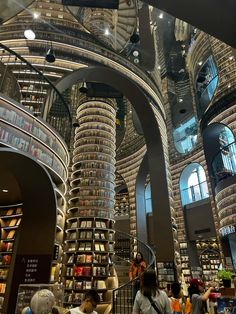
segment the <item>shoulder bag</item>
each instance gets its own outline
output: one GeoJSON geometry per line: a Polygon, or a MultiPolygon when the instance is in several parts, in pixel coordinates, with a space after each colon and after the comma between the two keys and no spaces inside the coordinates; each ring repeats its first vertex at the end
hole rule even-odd
{"type": "Polygon", "coordinates": [[[163,314],[159,309],[151,297],[151,296],[146,297],[148,298],[152,306],[158,314],[163,314]]]}

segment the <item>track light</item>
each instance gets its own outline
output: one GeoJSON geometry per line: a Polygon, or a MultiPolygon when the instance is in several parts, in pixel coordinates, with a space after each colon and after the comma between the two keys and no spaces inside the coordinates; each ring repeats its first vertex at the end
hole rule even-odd
{"type": "Polygon", "coordinates": [[[88,91],[87,85],[85,81],[82,83],[82,85],[79,89],[80,92],[83,93],[87,93],[88,91]]]}
{"type": "Polygon", "coordinates": [[[51,63],[55,62],[56,58],[55,59],[55,54],[53,48],[51,48],[53,47],[49,48],[46,54],[45,58],[47,62],[51,63]]]}
{"type": "Polygon", "coordinates": [[[130,42],[133,43],[138,43],[140,39],[139,34],[137,33],[133,33],[130,38],[130,42]]]}

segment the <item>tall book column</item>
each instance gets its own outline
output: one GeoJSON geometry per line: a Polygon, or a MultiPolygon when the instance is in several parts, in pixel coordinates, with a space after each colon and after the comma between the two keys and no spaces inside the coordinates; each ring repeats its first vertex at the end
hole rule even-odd
{"type": "Polygon", "coordinates": [[[72,173],[70,183],[70,194],[67,218],[66,242],[64,259],[65,267],[64,271],[66,292],[66,304],[73,306],[80,304],[85,292],[92,288],[96,289],[100,295],[102,303],[107,304],[111,304],[111,289],[115,288],[115,271],[112,265],[112,260],[114,244],[114,232],[113,228],[114,220],[115,176],[115,132],[116,128],[115,124],[116,112],[114,103],[108,100],[104,101],[85,98],[81,103],[77,110],[77,119],[79,126],[75,129],[74,148],[72,162],[72,173]]]}

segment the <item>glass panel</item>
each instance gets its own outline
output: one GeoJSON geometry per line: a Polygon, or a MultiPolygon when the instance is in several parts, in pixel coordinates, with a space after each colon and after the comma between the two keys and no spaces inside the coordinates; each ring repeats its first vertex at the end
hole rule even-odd
{"type": "Polygon", "coordinates": [[[192,118],[188,120],[183,123],[173,131],[174,144],[178,152],[183,154],[189,152],[193,149],[196,144],[197,140],[197,122],[195,117],[192,117],[192,118]]]}
{"type": "Polygon", "coordinates": [[[205,111],[211,100],[212,99],[218,83],[218,77],[217,68],[214,61],[212,56],[210,56],[203,65],[198,73],[196,80],[196,87],[198,102],[198,109],[200,118],[205,111]]]}

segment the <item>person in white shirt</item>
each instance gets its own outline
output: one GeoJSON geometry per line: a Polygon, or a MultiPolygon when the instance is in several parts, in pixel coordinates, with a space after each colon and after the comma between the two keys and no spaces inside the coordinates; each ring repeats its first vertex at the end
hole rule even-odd
{"type": "Polygon", "coordinates": [[[68,314],[85,314],[83,313],[90,314],[96,314],[98,313],[94,310],[96,307],[100,302],[100,298],[96,290],[91,290],[85,293],[85,297],[83,301],[80,306],[69,310],[68,314]]]}
{"type": "Polygon", "coordinates": [[[156,273],[155,270],[150,269],[143,272],[141,278],[141,284],[140,289],[137,293],[135,299],[132,314],[139,314],[143,313],[148,314],[172,314],[169,300],[166,293],[158,289],[156,273]]]}

